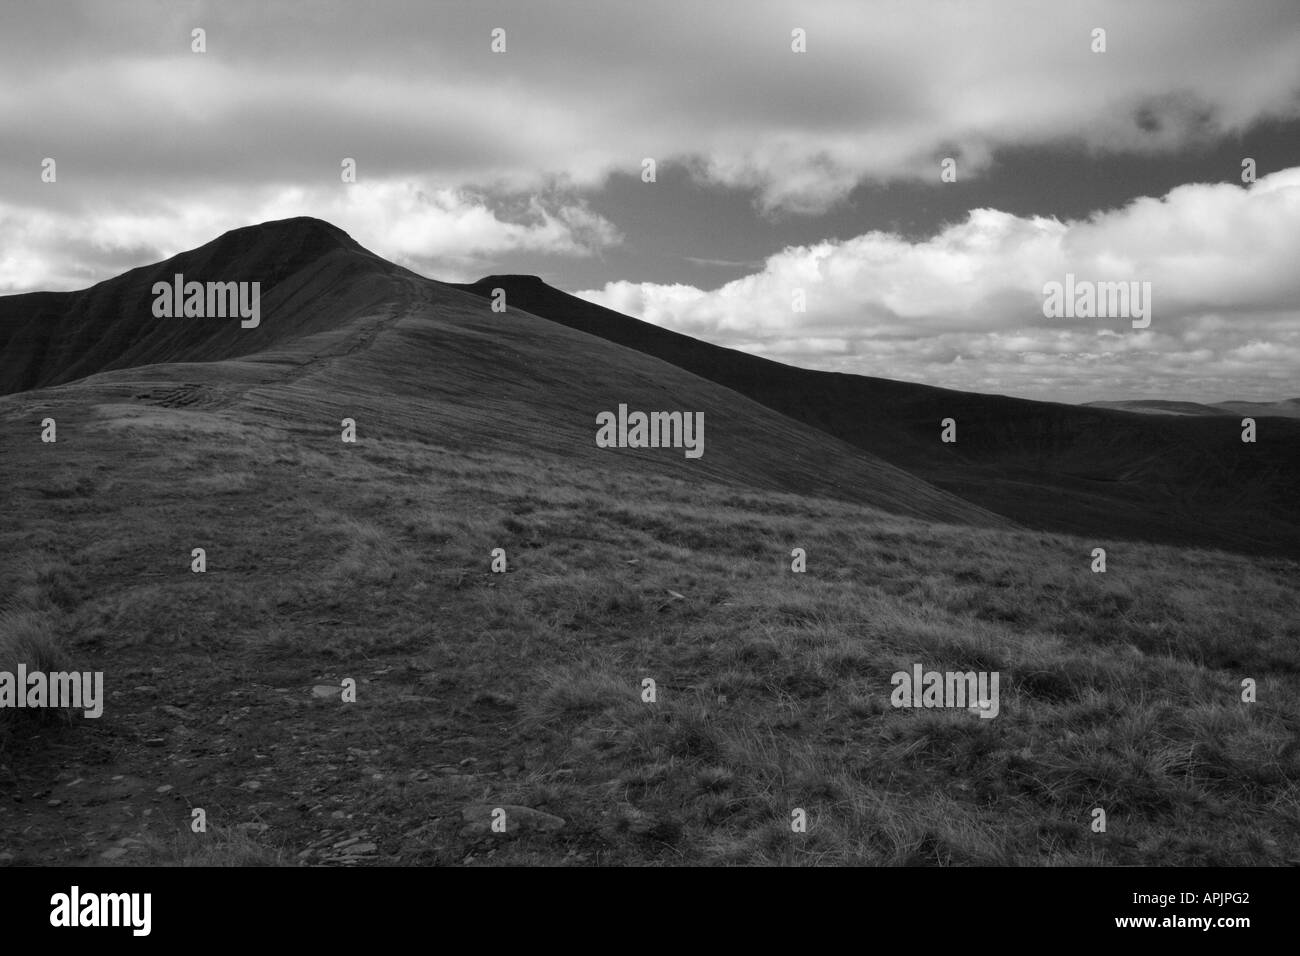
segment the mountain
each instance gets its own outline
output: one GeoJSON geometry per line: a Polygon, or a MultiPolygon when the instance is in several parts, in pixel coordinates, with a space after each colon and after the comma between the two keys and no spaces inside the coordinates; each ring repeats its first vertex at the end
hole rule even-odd
{"type": "Polygon", "coordinates": [[[342,418],[354,418],[362,441],[429,441],[461,455],[503,451],[581,463],[595,474],[620,469],[797,494],[826,496],[929,520],[1007,527],[1010,523],[828,434],[811,429],[720,385],[636,350],[518,311],[497,315],[481,298],[383,261],[330,224],[302,217],[234,230],[196,249],[79,291],[0,297],[0,392],[15,393],[0,409],[8,417],[64,418],[69,428],[84,427],[88,416],[125,420],[148,408],[186,408],[264,425],[338,444],[342,418]],[[259,281],[262,289],[260,325],[244,329],[237,318],[163,318],[154,316],[152,285],[178,274],[195,281],[259,281]],[[597,414],[617,411],[622,404],[632,411],[702,412],[705,424],[703,457],[688,460],[681,448],[597,448],[597,414]]]}
{"type": "Polygon", "coordinates": [[[395,276],[418,277],[364,250],[343,231],[323,221],[303,218],[272,222],[230,231],[202,246],[75,292],[46,292],[0,297],[0,394],[68,382],[101,371],[166,362],[212,361],[249,353],[296,336],[329,328],[338,315],[372,307],[386,296],[395,276]],[[207,318],[183,321],[153,316],[154,283],[171,283],[178,272],[188,281],[261,281],[262,310],[276,319],[247,330],[227,319],[207,318]]]}
{"type": "MultiPolygon", "coordinates": [[[[1089,572],[1093,541],[1021,528],[863,449],[660,357],[516,308],[497,314],[481,296],[395,268],[314,219],[260,225],[79,293],[0,301],[8,393],[0,397],[0,673],[61,671],[104,678],[98,719],[36,707],[0,707],[3,777],[13,795],[58,793],[59,799],[0,800],[11,865],[934,865],[1281,866],[1294,861],[1297,752],[1300,604],[1296,561],[1107,539],[1109,574],[1089,572]],[[175,270],[195,279],[264,282],[260,325],[243,329],[237,318],[154,318],[149,280],[175,270]],[[619,406],[705,413],[705,453],[596,447],[596,414],[619,406]],[[999,674],[990,699],[950,698],[947,712],[898,707],[895,675],[928,672],[999,674]],[[1129,838],[1095,840],[1087,808],[1120,806],[1129,838]],[[210,807],[208,831],[192,833],[190,807],[210,807]],[[789,833],[791,807],[808,810],[808,833],[789,833]],[[1259,683],[1260,704],[1240,705],[1243,678],[1259,683]],[[341,442],[342,419],[355,418],[357,443],[341,442]],[[513,833],[492,832],[501,811],[513,833]]],[[[735,367],[768,374],[745,387],[808,387],[804,406],[836,421],[838,400],[875,429],[902,420],[885,452],[925,461],[936,402],[956,408],[964,456],[940,447],[954,470],[978,454],[1060,463],[1078,427],[1077,465],[1102,470],[1137,454],[1120,439],[1111,450],[1065,409],[844,377],[813,377],[731,353],[735,367]]],[[[1093,421],[1136,423],[1157,437],[1186,422],[1235,425],[1233,418],[1174,418],[1083,409],[1093,421]]],[[[684,338],[678,358],[707,370],[730,354],[684,338]]],[[[1148,468],[1178,476],[1179,461],[1153,440],[1148,468]]],[[[1288,499],[1261,498],[1248,524],[1284,514],[1288,499]]],[[[1186,481],[1164,489],[1169,500],[1198,495],[1186,481]]],[[[1210,541],[1219,528],[1189,523],[1188,533],[1210,541]]],[[[1288,420],[1260,419],[1266,441],[1288,420]]],[[[1059,491],[1052,515],[1074,505],[1059,491]]]]}
{"type": "Polygon", "coordinates": [[[1277,417],[1300,418],[1300,397],[1271,403],[1265,402],[1255,402],[1229,401],[1217,403],[1215,407],[1229,414],[1245,416],[1262,417],[1277,417]]]}
{"type": "Polygon", "coordinates": [[[1127,400],[1125,401],[1097,401],[1084,403],[1084,407],[1109,409],[1159,415],[1225,415],[1223,410],[1214,406],[1192,402],[1166,401],[1162,400],[1127,400]]]}
{"type": "Polygon", "coordinates": [[[0,394],[20,393],[22,401],[5,405],[9,414],[27,414],[41,403],[74,402],[119,417],[128,406],[191,407],[240,416],[337,441],[337,422],[351,416],[368,439],[430,441],[465,455],[489,447],[581,463],[592,469],[645,469],[669,477],[829,497],[932,520],[1082,534],[1101,545],[1127,540],[1300,555],[1300,420],[1265,417],[1254,445],[1241,443],[1238,421],[1211,415],[1156,415],[977,394],[862,376],[799,369],[693,339],[577,299],[528,276],[492,276],[466,287],[429,280],[376,256],[329,223],[300,217],[233,230],[205,245],[77,292],[0,297],[0,394]],[[692,461],[680,449],[596,448],[597,414],[628,410],[704,412],[706,454],[692,461]],[[261,321],[246,329],[237,318],[164,318],[153,315],[153,285],[179,274],[187,280],[261,283],[261,321]],[[496,314],[485,300],[494,288],[505,288],[510,309],[496,314]],[[958,442],[940,441],[940,421],[956,419],[958,442]]]}
{"type": "Polygon", "coordinates": [[[510,306],[651,355],[717,383],[913,473],[927,482],[1028,527],[1086,535],[1099,542],[1133,539],[1295,555],[1300,548],[1300,420],[1269,420],[1254,444],[1241,443],[1239,423],[1225,418],[1162,416],[965,392],[863,376],[805,370],[707,343],[609,310],[546,285],[535,276],[495,275],[458,288],[486,297],[501,287],[510,306]],[[940,442],[940,420],[951,417],[958,421],[957,443],[940,442]]]}

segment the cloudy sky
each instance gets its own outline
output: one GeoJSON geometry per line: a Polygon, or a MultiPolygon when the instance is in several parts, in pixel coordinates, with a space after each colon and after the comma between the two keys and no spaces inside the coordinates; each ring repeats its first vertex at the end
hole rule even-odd
{"type": "Polygon", "coordinates": [[[251,223],[303,214],[333,221],[370,249],[432,277],[463,282],[491,272],[529,272],[591,300],[689,334],[794,364],[1062,401],[1145,397],[1206,400],[1300,397],[1300,4],[1296,0],[1119,2],[671,2],[172,2],[6,4],[0,19],[0,293],[80,288],[251,223]],[[1042,287],[1069,274],[1088,281],[1151,282],[1152,323],[1140,331],[1126,318],[1045,318],[1042,287]],[[356,183],[341,182],[342,159],[356,160],[356,183]],[[940,179],[943,159],[955,159],[956,182],[940,179]],[[56,181],[41,180],[45,159],[55,160],[56,181]],[[644,159],[655,160],[655,182],[643,182],[644,159]],[[206,52],[194,52],[194,29],[204,29],[206,52]],[[493,52],[493,30],[504,30],[505,52],[493,52]],[[1254,182],[1243,182],[1244,159],[1254,160],[1254,182]]]}

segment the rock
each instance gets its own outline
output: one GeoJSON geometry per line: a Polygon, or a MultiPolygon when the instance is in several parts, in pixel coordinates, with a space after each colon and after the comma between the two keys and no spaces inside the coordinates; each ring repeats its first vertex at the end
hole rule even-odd
{"type": "Polygon", "coordinates": [[[109,861],[116,860],[124,856],[128,853],[127,849],[120,847],[113,847],[103,851],[100,855],[100,858],[109,861]]]}
{"type": "Polygon", "coordinates": [[[159,794],[163,794],[168,792],[175,788],[171,785],[162,785],[156,788],[155,793],[159,794]]]}
{"type": "Polygon", "coordinates": [[[567,823],[563,818],[525,806],[513,805],[473,804],[463,808],[462,817],[466,824],[462,831],[463,835],[479,834],[502,835],[492,831],[494,810],[501,809],[505,814],[505,834],[552,832],[562,829],[567,823]]]}
{"type": "Polygon", "coordinates": [[[377,844],[373,843],[357,843],[348,847],[345,851],[347,855],[353,856],[373,853],[377,851],[377,844]]]}
{"type": "Polygon", "coordinates": [[[147,786],[147,782],[140,778],[132,776],[124,776],[120,775],[112,778],[112,783],[103,789],[103,796],[108,799],[123,799],[131,797],[136,794],[144,792],[147,786]]]}
{"type": "Polygon", "coordinates": [[[324,699],[339,697],[341,698],[341,686],[322,684],[318,684],[313,687],[311,692],[313,697],[324,699]]]}
{"type": "Polygon", "coordinates": [[[184,721],[197,719],[197,715],[188,712],[178,707],[171,705],[159,705],[156,709],[160,712],[184,721]]]}
{"type": "Polygon", "coordinates": [[[629,806],[623,808],[616,814],[618,821],[616,828],[620,829],[625,827],[628,831],[636,835],[655,839],[666,842],[673,842],[680,836],[681,826],[677,821],[629,806]]]}
{"type": "Polygon", "coordinates": [[[408,785],[408,789],[413,787],[416,792],[438,792],[447,786],[466,785],[472,784],[480,778],[478,774],[462,774],[447,772],[435,780],[408,785]]]}

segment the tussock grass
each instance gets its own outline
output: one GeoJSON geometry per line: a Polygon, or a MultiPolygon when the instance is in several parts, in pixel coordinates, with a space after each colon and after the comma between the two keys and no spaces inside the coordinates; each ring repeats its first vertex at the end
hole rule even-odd
{"type": "MultiPolygon", "coordinates": [[[[48,673],[67,670],[68,657],[60,640],[57,619],[50,613],[37,610],[11,607],[0,611],[0,671],[16,676],[20,665],[24,665],[28,673],[39,671],[48,673]]],[[[13,734],[20,733],[24,723],[47,724],[63,716],[65,720],[70,716],[55,708],[20,708],[2,707],[0,711],[0,751],[4,748],[13,734]]],[[[19,686],[17,693],[25,693],[26,689],[19,686]]]]}
{"type": "Polygon", "coordinates": [[[244,829],[218,826],[210,827],[207,832],[196,834],[186,831],[163,836],[155,833],[148,833],[142,843],[141,852],[131,856],[130,862],[137,865],[191,867],[279,867],[296,865],[296,861],[282,848],[268,843],[244,829]]]}

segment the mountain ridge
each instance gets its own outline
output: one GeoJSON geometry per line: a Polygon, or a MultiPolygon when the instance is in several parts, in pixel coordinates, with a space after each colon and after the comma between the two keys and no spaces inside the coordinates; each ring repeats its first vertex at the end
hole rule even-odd
{"type": "Polygon", "coordinates": [[[1025,526],[1058,532],[1148,540],[1177,545],[1209,544],[1240,550],[1300,555],[1300,509],[1296,475],[1300,473],[1300,421],[1272,419],[1265,441],[1242,447],[1239,428],[1226,419],[1155,417],[1134,412],[967,392],[865,376],[802,369],[705,342],[638,320],[555,289],[530,276],[524,282],[500,273],[457,287],[484,297],[502,287],[511,306],[651,354],[728,387],[790,417],[879,456],[933,484],[1025,526]],[[955,418],[959,437],[955,445],[940,442],[941,420],[955,418]]]}
{"type": "Polygon", "coordinates": [[[823,494],[938,520],[1002,523],[1111,541],[1137,539],[1177,545],[1300,555],[1300,519],[1294,487],[1300,468],[1300,421],[1269,419],[1258,444],[1243,446],[1229,418],[1151,415],[973,393],[854,375],[800,369],[703,342],[569,296],[529,274],[500,274],[472,284],[443,283],[384,260],[322,220],[300,217],[231,230],[202,246],[79,291],[0,297],[0,392],[20,394],[82,380],[118,400],[176,399],[175,378],[190,402],[241,403],[272,420],[278,413],[345,415],[330,389],[357,395],[372,421],[401,420],[412,435],[452,437],[468,451],[476,434],[530,451],[553,452],[550,442],[592,464],[635,461],[678,477],[702,476],[777,490],[823,494]],[[617,457],[590,457],[595,415],[624,403],[641,410],[709,411],[709,454],[693,471],[665,457],[622,448],[617,457]],[[262,324],[245,330],[237,319],[165,319],[152,316],[149,289],[178,271],[190,279],[262,281],[262,324]],[[495,287],[506,289],[508,309],[495,313],[485,301],[495,287]],[[944,418],[957,420],[957,443],[939,440],[944,418]]]}
{"type": "MultiPolygon", "coordinates": [[[[546,458],[557,454],[598,472],[610,468],[640,470],[688,481],[704,481],[833,498],[924,519],[1005,528],[1011,523],[850,445],[805,427],[724,387],[650,356],[516,310],[497,314],[479,297],[386,262],[307,220],[222,236],[213,243],[96,286],[93,298],[64,293],[58,323],[91,349],[101,340],[98,315],[141,333],[109,357],[69,348],[42,370],[48,386],[14,392],[0,401],[5,416],[56,417],[67,427],[84,427],[89,413],[108,426],[189,428],[206,416],[215,428],[219,419],[306,441],[338,443],[340,420],[352,417],[366,440],[433,442],[461,455],[504,451],[546,458]],[[177,268],[206,270],[222,280],[273,276],[258,328],[242,328],[238,319],[153,318],[147,296],[149,284],[177,268]],[[622,404],[642,411],[681,410],[706,414],[706,453],[695,461],[678,449],[597,448],[597,416],[622,404]]],[[[10,302],[0,301],[0,326],[28,328],[34,320],[10,302]]]]}

